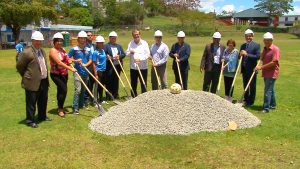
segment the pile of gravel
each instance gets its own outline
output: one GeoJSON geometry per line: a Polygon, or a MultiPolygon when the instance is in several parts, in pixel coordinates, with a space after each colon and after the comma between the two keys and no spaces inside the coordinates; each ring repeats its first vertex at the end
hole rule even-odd
{"type": "Polygon", "coordinates": [[[261,121],[243,108],[233,104],[218,96],[213,94],[201,91],[183,91],[179,94],[172,94],[167,90],[158,90],[156,91],[152,91],[142,94],[135,98],[116,106],[110,108],[108,112],[103,115],[92,120],[89,125],[92,130],[107,135],[113,135],[113,136],[139,133],[140,134],[166,134],[185,135],[201,131],[223,131],[227,129],[229,121],[233,121],[237,124],[238,129],[251,128],[259,125],[261,121]]]}

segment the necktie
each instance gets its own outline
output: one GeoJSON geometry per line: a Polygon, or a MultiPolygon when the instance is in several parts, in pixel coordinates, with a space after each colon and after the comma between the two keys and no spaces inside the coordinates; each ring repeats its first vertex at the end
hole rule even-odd
{"type": "Polygon", "coordinates": [[[41,72],[41,76],[43,80],[44,79],[47,77],[47,71],[44,58],[40,50],[38,52],[38,59],[41,72]]]}

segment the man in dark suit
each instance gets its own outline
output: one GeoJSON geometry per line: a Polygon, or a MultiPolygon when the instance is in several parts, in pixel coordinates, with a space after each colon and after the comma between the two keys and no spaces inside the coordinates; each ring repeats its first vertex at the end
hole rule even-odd
{"type": "MultiPolygon", "coordinates": [[[[242,63],[241,72],[243,76],[243,83],[244,89],[248,83],[251,76],[257,64],[257,62],[260,57],[260,45],[257,43],[253,41],[254,34],[252,30],[248,29],[245,32],[245,37],[246,43],[242,44],[240,50],[240,54],[242,57],[242,63]]],[[[254,104],[256,93],[256,81],[257,77],[255,73],[253,80],[251,81],[249,89],[247,91],[244,96],[245,106],[250,106],[254,104]]]]}
{"type": "MultiPolygon", "coordinates": [[[[116,69],[118,74],[120,75],[121,71],[122,70],[118,60],[120,60],[120,61],[122,65],[122,61],[125,56],[124,50],[123,49],[121,45],[117,44],[117,33],[113,31],[109,35],[109,42],[104,46],[104,50],[108,58],[109,56],[112,61],[116,69]]],[[[119,79],[117,75],[112,66],[111,62],[107,61],[106,68],[106,78],[107,80],[106,85],[108,89],[112,94],[115,97],[113,98],[118,98],[119,96],[118,89],[119,91],[119,79]]]]}
{"type": "Polygon", "coordinates": [[[189,44],[185,42],[185,34],[183,31],[179,31],[177,35],[177,41],[176,43],[172,45],[169,55],[172,59],[173,57],[173,63],[172,68],[174,72],[175,78],[175,83],[181,84],[182,87],[183,87],[183,90],[187,90],[188,86],[188,72],[190,68],[189,61],[190,54],[191,52],[191,48],[189,44]],[[180,81],[180,80],[180,75],[181,74],[182,81],[183,84],[182,85],[180,81]],[[179,66],[179,70],[179,71],[177,67],[177,62],[179,66]],[[179,75],[179,73],[180,70],[180,73],[179,75]]]}
{"type": "Polygon", "coordinates": [[[215,32],[213,35],[213,43],[209,44],[206,45],[202,58],[200,66],[200,70],[201,74],[204,70],[205,71],[204,78],[203,87],[203,91],[211,92],[212,93],[216,93],[218,83],[221,69],[221,62],[225,48],[225,46],[221,45],[220,42],[221,38],[221,34],[219,32],[215,32]]]}
{"type": "Polygon", "coordinates": [[[48,89],[49,85],[48,76],[48,71],[45,51],[41,47],[43,39],[44,41],[43,35],[39,31],[35,31],[32,35],[31,40],[32,38],[32,45],[24,50],[20,56],[17,62],[16,68],[19,73],[22,77],[22,83],[21,81],[22,86],[25,90],[26,96],[26,124],[31,127],[36,128],[38,127],[34,118],[36,107],[36,103],[38,108],[38,120],[41,121],[50,120],[46,115],[47,104],[48,98],[48,89]]]}

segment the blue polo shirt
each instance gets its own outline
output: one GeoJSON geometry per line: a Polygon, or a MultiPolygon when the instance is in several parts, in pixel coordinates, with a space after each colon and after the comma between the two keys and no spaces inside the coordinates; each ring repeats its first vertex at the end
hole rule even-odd
{"type": "MultiPolygon", "coordinates": [[[[91,50],[90,48],[86,47],[83,49],[82,49],[78,46],[74,46],[76,47],[71,48],[68,54],[70,58],[71,58],[75,59],[73,60],[82,59],[82,63],[85,64],[91,59],[92,59],[92,55],[91,50]]],[[[87,71],[78,63],[75,63],[75,66],[74,66],[77,70],[80,75],[83,76],[87,76],[89,75],[87,71]]]]}
{"type": "Polygon", "coordinates": [[[15,47],[18,54],[19,54],[23,51],[24,47],[21,43],[18,43],[15,47]]]}
{"type": "Polygon", "coordinates": [[[99,71],[105,71],[106,69],[106,63],[107,61],[105,51],[102,49],[98,50],[100,49],[95,49],[93,53],[93,57],[92,58],[93,62],[96,62],[96,70],[99,71]]]}

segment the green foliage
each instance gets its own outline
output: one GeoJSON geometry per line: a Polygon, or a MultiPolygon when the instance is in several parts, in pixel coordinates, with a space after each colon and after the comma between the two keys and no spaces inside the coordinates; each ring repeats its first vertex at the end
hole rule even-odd
{"type": "Polygon", "coordinates": [[[120,20],[120,10],[117,5],[118,5],[116,1],[110,0],[103,0],[103,5],[105,9],[106,18],[105,20],[105,24],[111,25],[115,25],[119,24],[120,20]]]}
{"type": "Polygon", "coordinates": [[[79,7],[77,8],[72,8],[70,11],[70,17],[71,17],[74,22],[75,20],[78,24],[85,25],[93,25],[93,18],[88,9],[87,8],[79,7]]]}
{"type": "Polygon", "coordinates": [[[12,29],[14,38],[16,40],[19,38],[20,30],[22,27],[32,23],[33,21],[36,25],[40,25],[40,22],[41,18],[46,18],[53,21],[56,21],[57,17],[57,13],[53,7],[48,4],[44,4],[43,1],[35,0],[2,0],[0,3],[0,16],[5,24],[6,25],[12,29]]]}
{"type": "Polygon", "coordinates": [[[144,17],[144,10],[140,4],[136,0],[120,2],[118,3],[115,1],[107,0],[103,0],[103,5],[105,9],[106,18],[105,19],[105,24],[108,25],[123,25],[138,24],[144,17]]]}
{"type": "Polygon", "coordinates": [[[149,17],[158,16],[156,15],[161,14],[165,12],[166,8],[165,4],[164,6],[164,1],[162,0],[145,0],[144,3],[145,9],[146,7],[147,16],[149,17]]]}
{"type": "Polygon", "coordinates": [[[139,5],[138,1],[133,0],[131,1],[127,1],[119,3],[120,19],[120,24],[126,25],[127,24],[135,24],[135,25],[140,23],[144,18],[144,10],[140,4],[139,5]]]}
{"type": "Polygon", "coordinates": [[[294,0],[275,0],[277,1],[271,0],[254,0],[259,4],[255,5],[255,8],[259,10],[267,13],[271,16],[281,16],[285,13],[288,13],[289,11],[294,9],[292,5],[293,1],[294,0]]]}
{"type": "Polygon", "coordinates": [[[288,32],[288,28],[284,28],[270,27],[264,27],[256,26],[252,26],[251,29],[255,32],[260,32],[265,33],[265,32],[280,33],[286,33],[288,32]]]}
{"type": "MultiPolygon", "coordinates": [[[[62,14],[66,17],[68,17],[70,13],[70,10],[73,8],[86,7],[90,7],[91,5],[91,1],[89,0],[59,0],[59,7],[62,14]]],[[[44,0],[46,1],[48,0],[44,0]]]]}
{"type": "Polygon", "coordinates": [[[93,27],[99,27],[103,25],[105,21],[105,19],[101,13],[102,12],[100,12],[96,10],[97,11],[93,11],[93,19],[94,23],[93,21],[93,27]]]}
{"type": "Polygon", "coordinates": [[[180,12],[178,16],[178,20],[179,20],[181,24],[181,28],[184,30],[186,30],[186,33],[192,35],[205,35],[212,34],[210,33],[214,30],[208,29],[207,28],[212,26],[215,20],[215,16],[211,14],[207,14],[203,12],[201,12],[194,10],[185,10],[181,12],[180,12]]]}

